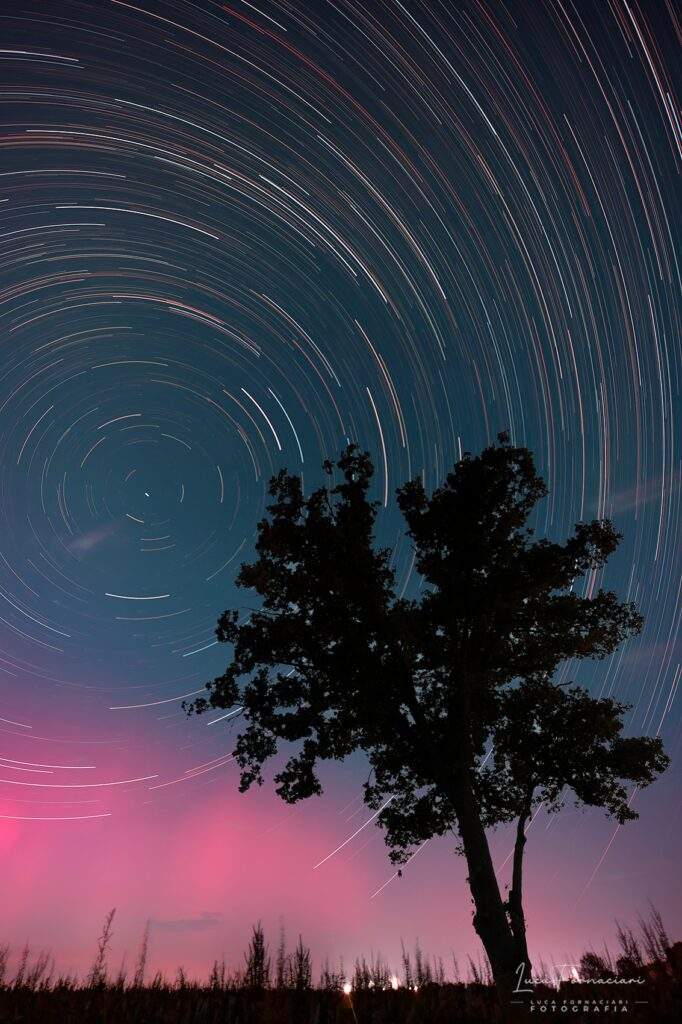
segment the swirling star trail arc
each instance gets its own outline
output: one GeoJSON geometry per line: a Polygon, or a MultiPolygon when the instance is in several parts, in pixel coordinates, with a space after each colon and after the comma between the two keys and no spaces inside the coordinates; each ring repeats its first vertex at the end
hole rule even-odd
{"type": "MultiPolygon", "coordinates": [[[[627,728],[661,734],[674,757],[679,743],[680,490],[679,409],[680,280],[677,250],[682,153],[676,91],[680,30],[672,3],[629,0],[524,3],[321,0],[312,3],[65,0],[56,6],[21,0],[0,14],[2,114],[0,189],[1,371],[0,709],[0,832],[17,894],[7,916],[23,936],[31,919],[50,945],[63,926],[57,893],[86,894],[63,942],[75,962],[108,900],[130,899],[130,929],[151,914],[186,921],[212,900],[245,930],[250,919],[284,913],[330,953],[395,944],[404,920],[448,950],[454,920],[466,923],[463,877],[446,841],[426,845],[398,883],[378,842],[352,852],[358,822],[346,823],[344,807],[363,777],[361,763],[328,772],[326,799],[285,815],[267,793],[238,799],[230,748],[240,711],[188,722],[181,705],[224,667],[227,655],[213,635],[219,611],[236,606],[246,618],[254,600],[232,586],[238,564],[251,556],[270,476],[285,464],[310,488],[322,479],[321,466],[351,439],[370,449],[375,460],[380,542],[392,545],[400,592],[415,593],[420,583],[391,497],[396,486],[419,474],[433,488],[464,450],[477,450],[503,429],[534,450],[551,491],[534,524],[540,533],[560,538],[580,519],[611,515],[625,538],[608,569],[586,581],[588,592],[603,583],[638,603],[647,621],[643,635],[602,666],[567,665],[561,675],[632,704],[627,728]],[[22,912],[21,859],[29,857],[45,891],[42,918],[22,912]],[[101,879],[82,867],[104,844],[113,851],[101,879]],[[443,917],[440,888],[461,894],[461,918],[443,917]],[[65,790],[91,786],[91,809],[80,815],[65,790]],[[250,903],[239,893],[263,876],[271,880],[250,903]],[[135,862],[126,859],[127,842],[141,849],[135,862]],[[278,852],[264,838],[278,828],[278,852]]],[[[537,887],[529,898],[539,943],[578,944],[586,916],[598,926],[649,896],[661,898],[660,868],[681,854],[675,832],[677,761],[667,779],[635,799],[644,818],[615,837],[599,816],[568,813],[549,830],[541,814],[532,827],[537,887]],[[572,913],[587,884],[594,906],[572,913]]],[[[508,836],[492,840],[502,878],[507,870],[508,836]]]]}

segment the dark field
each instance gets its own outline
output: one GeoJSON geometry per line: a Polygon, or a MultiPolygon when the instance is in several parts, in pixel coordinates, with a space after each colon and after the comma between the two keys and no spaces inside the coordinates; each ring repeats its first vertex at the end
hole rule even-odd
{"type": "Polygon", "coordinates": [[[192,980],[181,967],[172,981],[159,973],[146,979],[149,933],[145,932],[134,970],[129,977],[123,967],[113,977],[107,969],[107,953],[112,934],[113,911],[107,918],[91,969],[84,978],[56,974],[51,956],[25,948],[14,955],[9,946],[0,947],[0,1024],[209,1024],[473,1024],[492,1022],[547,1020],[595,1021],[621,1019],[644,1024],[676,1024],[682,1017],[682,942],[670,942],[659,913],[652,908],[647,919],[640,918],[637,930],[619,926],[617,952],[588,950],[577,961],[581,983],[548,984],[558,973],[557,965],[536,964],[532,991],[514,996],[515,1004],[501,1012],[486,964],[469,961],[464,978],[455,959],[446,967],[442,960],[429,958],[417,947],[413,953],[403,952],[399,978],[379,956],[370,962],[360,957],[350,971],[324,963],[318,982],[313,983],[311,954],[300,938],[293,952],[287,952],[283,934],[272,954],[260,925],[255,926],[242,964],[230,971],[224,962],[215,962],[206,981],[192,980]]]}
{"type": "Polygon", "coordinates": [[[31,990],[27,988],[6,989],[0,993],[0,1021],[5,1022],[28,1022],[39,1024],[174,1024],[364,1024],[473,1024],[511,1020],[559,1020],[586,1021],[621,1019],[649,1024],[678,1024],[681,1007],[678,984],[676,992],[668,988],[647,988],[648,1006],[625,1006],[617,1001],[623,997],[616,992],[616,1003],[611,1004],[611,998],[572,986],[570,991],[557,993],[556,989],[538,990],[536,999],[550,1000],[545,1009],[516,1009],[503,1016],[496,1007],[494,991],[486,986],[445,984],[429,986],[420,991],[361,991],[348,995],[316,989],[302,992],[272,990],[261,992],[211,990],[197,986],[130,989],[120,988],[31,990]],[[577,1012],[577,1001],[584,995],[601,1001],[587,1012],[577,1012]]]}

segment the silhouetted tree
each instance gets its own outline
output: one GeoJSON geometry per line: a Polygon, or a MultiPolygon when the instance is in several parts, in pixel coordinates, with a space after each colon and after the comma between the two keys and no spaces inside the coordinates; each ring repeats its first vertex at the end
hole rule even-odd
{"type": "Polygon", "coordinates": [[[341,992],[345,978],[345,971],[342,963],[336,968],[332,968],[327,957],[323,964],[320,977],[319,988],[325,991],[341,992]]]}
{"type": "Polygon", "coordinates": [[[209,977],[209,987],[214,990],[223,991],[226,987],[226,964],[224,954],[220,962],[216,959],[213,964],[209,977]]]}
{"type": "Polygon", "coordinates": [[[270,983],[271,964],[263,928],[260,921],[253,927],[249,946],[245,954],[245,964],[244,983],[247,988],[261,990],[269,987],[270,983]]]}
{"type": "Polygon", "coordinates": [[[579,976],[582,981],[596,981],[614,977],[614,973],[605,957],[593,951],[590,951],[583,954],[580,959],[579,966],[579,976]]]}
{"type": "Polygon", "coordinates": [[[289,960],[289,983],[290,987],[297,991],[303,991],[311,988],[312,980],[312,968],[310,948],[304,944],[301,936],[299,935],[298,943],[289,960]]]}
{"type": "Polygon", "coordinates": [[[262,767],[283,742],[298,745],[274,780],[279,795],[290,804],[322,791],[315,765],[364,750],[372,770],[364,789],[365,802],[379,814],[393,862],[404,863],[417,844],[457,829],[475,909],[473,923],[483,943],[501,994],[509,993],[519,962],[528,962],[522,900],[522,865],[527,823],[541,800],[553,812],[571,791],[576,801],[601,807],[622,822],[634,817],[623,783],[645,786],[668,764],[659,739],[621,737],[624,705],[553,681],[558,665],[568,659],[603,658],[642,627],[636,607],[590,584],[587,597],[578,595],[575,582],[600,570],[621,539],[608,520],[579,523],[565,544],[533,539],[526,520],[547,489],[535,469],[531,452],[502,436],[476,458],[466,454],[430,498],[418,478],[396,492],[424,583],[419,601],[397,598],[389,550],[374,547],[374,526],[379,504],[367,498],[373,472],[369,455],[350,445],[335,465],[324,463],[331,482],[305,498],[300,478],[282,470],[270,483],[269,515],[258,524],[257,561],[242,566],[236,583],[259,593],[263,606],[242,623],[236,610],[222,613],[216,632],[218,640],[234,645],[232,662],[192,709],[237,708],[246,725],[235,744],[243,791],[263,782],[262,767]],[[508,900],[499,891],[485,830],[511,820],[517,822],[512,884],[508,900]]]}

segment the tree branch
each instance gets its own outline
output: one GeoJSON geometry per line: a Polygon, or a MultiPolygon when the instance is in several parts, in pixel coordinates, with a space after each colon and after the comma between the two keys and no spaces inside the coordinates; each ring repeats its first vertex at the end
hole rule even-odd
{"type": "Polygon", "coordinates": [[[513,858],[512,882],[507,902],[507,908],[511,929],[519,951],[520,962],[529,963],[526,939],[525,917],[523,911],[522,891],[523,879],[523,857],[526,841],[526,826],[531,815],[534,786],[530,784],[517,823],[516,835],[513,858]]]}

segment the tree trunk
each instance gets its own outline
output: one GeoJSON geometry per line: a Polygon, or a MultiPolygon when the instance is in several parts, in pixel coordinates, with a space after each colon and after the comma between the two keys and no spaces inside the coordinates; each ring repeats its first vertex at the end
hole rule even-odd
{"type": "Polygon", "coordinates": [[[463,847],[469,871],[468,881],[475,907],[474,927],[482,942],[490,963],[495,983],[502,1001],[508,1003],[518,980],[518,971],[520,963],[518,948],[500,892],[478,806],[470,785],[458,786],[453,798],[463,847]]]}

